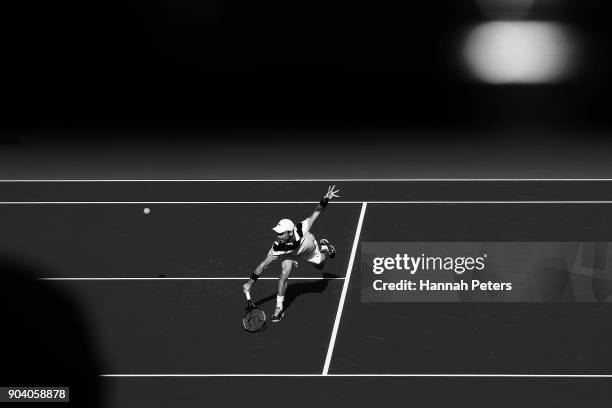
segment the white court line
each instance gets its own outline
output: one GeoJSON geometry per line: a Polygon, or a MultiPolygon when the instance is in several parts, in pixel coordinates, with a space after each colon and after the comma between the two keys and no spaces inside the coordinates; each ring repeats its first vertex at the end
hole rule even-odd
{"type": "Polygon", "coordinates": [[[346,274],[345,275],[345,279],[334,324],[322,373],[322,375],[328,375],[329,368],[333,352],[342,312],[349,284],[354,262],[355,256],[359,241],[360,235],[368,202],[363,202],[357,226],[353,245],[346,274]]]}
{"type": "Polygon", "coordinates": [[[612,178],[347,178],[325,179],[309,179],[304,179],[1,179],[0,183],[57,183],[61,182],[74,183],[83,182],[81,183],[130,182],[492,182],[550,182],[569,181],[573,182],[612,181],[612,178]]]}
{"type": "Polygon", "coordinates": [[[201,377],[205,378],[242,377],[320,377],[337,377],[341,378],[362,377],[370,377],[374,378],[378,377],[401,378],[405,377],[420,378],[612,378],[612,374],[101,374],[100,377],[115,378],[194,378],[201,377]]]}
{"type": "MultiPolygon", "coordinates": [[[[39,278],[40,280],[57,281],[137,281],[141,280],[145,281],[156,280],[242,280],[246,281],[250,277],[86,277],[82,278],[74,277],[49,277],[45,278],[39,278]]],[[[290,280],[344,280],[344,277],[289,277],[290,280]]],[[[261,277],[257,280],[277,280],[279,277],[261,277]]]]}
{"type": "MultiPolygon", "coordinates": [[[[19,205],[30,204],[34,205],[51,204],[103,204],[137,204],[142,205],[165,204],[312,204],[319,203],[319,201],[6,201],[4,202],[0,202],[0,204],[15,205],[19,205]]],[[[332,204],[361,204],[363,201],[344,201],[342,202],[329,203],[332,204]]]]}
{"type": "MultiPolygon", "coordinates": [[[[69,205],[85,205],[92,204],[96,205],[113,204],[137,204],[141,205],[188,204],[315,204],[319,201],[128,201],[58,201],[54,202],[48,201],[12,201],[10,202],[0,202],[0,205],[60,205],[64,204],[69,205]]],[[[487,200],[473,201],[439,201],[367,201],[371,204],[611,204],[612,200],[522,200],[518,201],[502,200],[491,201],[487,200]]],[[[329,204],[363,204],[363,201],[339,201],[329,204]]]]}

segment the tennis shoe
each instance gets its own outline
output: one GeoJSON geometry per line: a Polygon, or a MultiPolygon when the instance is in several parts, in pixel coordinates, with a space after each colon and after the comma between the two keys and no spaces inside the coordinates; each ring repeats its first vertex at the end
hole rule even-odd
{"type": "Polygon", "coordinates": [[[281,307],[276,307],[274,313],[272,317],[272,322],[274,323],[278,322],[283,318],[284,314],[283,308],[281,307]]]}
{"type": "Polygon", "coordinates": [[[324,238],[320,240],[320,246],[323,247],[323,246],[327,247],[328,251],[327,250],[328,255],[330,258],[334,258],[336,254],[336,251],[334,247],[327,239],[324,238]]]}

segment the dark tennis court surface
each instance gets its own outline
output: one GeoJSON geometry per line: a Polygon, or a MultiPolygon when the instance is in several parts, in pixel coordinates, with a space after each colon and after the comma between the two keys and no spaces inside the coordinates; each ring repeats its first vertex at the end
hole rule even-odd
{"type": "Polygon", "coordinates": [[[137,406],[150,407],[188,407],[217,406],[220,402],[225,406],[237,407],[242,406],[269,407],[279,405],[288,405],[301,408],[343,406],[359,407],[409,405],[438,407],[453,406],[465,406],[514,408],[518,406],[543,407],[608,406],[610,396],[610,379],[509,379],[397,378],[295,377],[290,378],[252,377],[235,378],[112,378],[105,381],[108,392],[106,399],[108,406],[123,408],[137,406]]]}
{"type": "MultiPolygon", "coordinates": [[[[115,407],[290,406],[370,405],[403,402],[429,406],[456,405],[515,407],[519,405],[559,407],[602,406],[609,401],[612,370],[612,305],[606,302],[502,303],[362,303],[359,242],[612,242],[612,181],[453,181],[337,182],[343,197],[330,205],[312,230],[317,238],[330,238],[339,254],[322,272],[303,262],[292,273],[287,291],[285,319],[260,333],[248,334],[240,325],[245,303],[240,286],[266,254],[275,235],[269,230],[280,218],[305,219],[331,182],[75,182],[0,182],[0,252],[34,265],[41,285],[72,300],[85,320],[94,351],[102,363],[97,367],[103,407],[115,407]],[[460,377],[466,375],[545,375],[541,377],[460,377]]],[[[273,264],[256,284],[253,297],[270,317],[274,306],[279,265],[273,264]]],[[[593,284],[588,278],[572,276],[572,290],[593,284]]]]}
{"type": "MultiPolygon", "coordinates": [[[[56,204],[34,205],[30,204],[4,205],[0,214],[0,223],[7,233],[0,235],[0,246],[4,249],[37,261],[47,268],[45,277],[204,277],[235,278],[248,277],[257,263],[264,259],[275,237],[272,229],[280,218],[305,219],[314,210],[314,204],[146,204],[56,204]],[[142,211],[146,206],[152,212],[147,215],[142,211]]],[[[329,233],[340,250],[338,256],[325,272],[343,277],[346,269],[360,208],[359,204],[348,204],[335,211],[334,217],[321,217],[314,232],[318,239],[329,233]]],[[[322,276],[313,268],[302,265],[293,275],[312,277],[322,276]]]]}
{"type": "MultiPolygon", "coordinates": [[[[612,366],[612,354],[609,350],[609,341],[612,337],[612,325],[608,323],[612,313],[612,303],[361,303],[361,274],[357,270],[352,277],[335,351],[333,368],[336,373],[483,373],[609,374],[612,366]]],[[[361,242],[413,241],[418,242],[510,242],[611,241],[610,205],[596,204],[468,204],[425,205],[391,204],[369,204],[365,223],[361,233],[361,242]]],[[[586,283],[575,279],[573,285],[586,283]]]]}
{"type": "MultiPolygon", "coordinates": [[[[63,290],[75,295],[90,314],[98,343],[105,361],[107,373],[174,373],[197,374],[236,373],[321,373],[343,281],[320,279],[316,280],[291,280],[287,292],[286,320],[257,334],[245,333],[241,320],[245,304],[240,280],[186,281],[82,281],[52,282],[63,290]]],[[[258,282],[254,297],[264,311],[271,317],[276,301],[276,280],[264,280],[258,282]]]]}

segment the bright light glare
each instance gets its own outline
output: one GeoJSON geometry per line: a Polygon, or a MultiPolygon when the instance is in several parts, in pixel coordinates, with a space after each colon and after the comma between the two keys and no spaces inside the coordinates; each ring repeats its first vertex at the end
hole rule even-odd
{"type": "Polygon", "coordinates": [[[557,24],[541,22],[492,22],[479,25],[468,34],[464,49],[464,57],[468,67],[474,76],[483,81],[495,84],[514,83],[525,84],[557,82],[565,78],[570,71],[573,64],[573,49],[572,40],[564,28],[557,24]]]}

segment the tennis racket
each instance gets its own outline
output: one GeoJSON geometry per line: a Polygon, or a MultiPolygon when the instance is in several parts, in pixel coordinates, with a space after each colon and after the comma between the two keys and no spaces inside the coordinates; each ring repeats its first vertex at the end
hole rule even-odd
{"type": "Polygon", "coordinates": [[[247,297],[247,303],[245,313],[243,317],[243,326],[246,331],[253,333],[265,330],[266,324],[266,316],[263,310],[259,309],[250,298],[250,296],[245,293],[247,297]]]}

